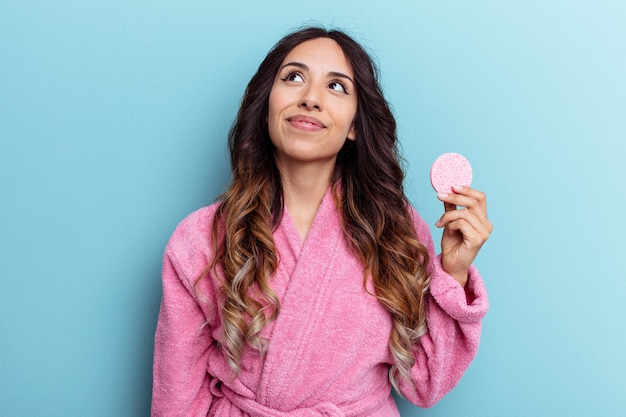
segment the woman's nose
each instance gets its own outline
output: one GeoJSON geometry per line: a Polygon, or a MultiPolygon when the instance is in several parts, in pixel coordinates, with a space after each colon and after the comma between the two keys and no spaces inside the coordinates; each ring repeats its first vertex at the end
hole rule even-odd
{"type": "Polygon", "coordinates": [[[309,85],[304,91],[300,101],[300,106],[308,110],[321,110],[323,101],[323,93],[322,88],[318,87],[314,85],[309,85]]]}

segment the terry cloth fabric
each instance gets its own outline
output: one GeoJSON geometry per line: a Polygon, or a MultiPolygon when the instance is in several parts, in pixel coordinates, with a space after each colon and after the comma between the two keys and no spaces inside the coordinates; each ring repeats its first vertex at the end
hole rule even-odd
{"type": "MultiPolygon", "coordinates": [[[[155,339],[152,416],[315,417],[399,416],[391,391],[388,375],[392,360],[387,343],[392,324],[389,312],[363,288],[363,266],[352,254],[343,237],[339,214],[329,190],[324,198],[305,241],[301,239],[287,211],[273,235],[280,258],[279,268],[270,283],[281,303],[280,316],[261,332],[270,342],[265,356],[248,347],[244,349],[241,374],[235,377],[220,349],[218,341],[223,330],[220,313],[223,302],[219,289],[219,279],[211,275],[194,284],[211,259],[210,230],[217,204],[195,211],[178,225],[167,246],[163,264],[163,296],[155,339]]],[[[481,330],[481,320],[488,310],[486,287],[473,266],[465,289],[444,271],[435,252],[428,226],[413,209],[412,214],[418,238],[426,245],[431,256],[429,268],[431,273],[430,293],[427,299],[427,333],[422,336],[414,350],[416,362],[411,372],[412,383],[400,383],[402,394],[410,401],[422,407],[432,406],[456,385],[477,352],[481,330]]]]}

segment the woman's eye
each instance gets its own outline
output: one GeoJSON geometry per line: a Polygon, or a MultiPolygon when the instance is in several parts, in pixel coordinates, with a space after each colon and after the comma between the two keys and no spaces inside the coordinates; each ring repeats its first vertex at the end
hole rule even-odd
{"type": "Polygon", "coordinates": [[[299,74],[295,72],[289,74],[282,80],[286,81],[299,82],[303,82],[303,77],[299,74]]]}
{"type": "Polygon", "coordinates": [[[347,93],[347,91],[344,85],[341,83],[337,81],[336,81],[329,83],[329,88],[336,91],[340,92],[347,93]]]}

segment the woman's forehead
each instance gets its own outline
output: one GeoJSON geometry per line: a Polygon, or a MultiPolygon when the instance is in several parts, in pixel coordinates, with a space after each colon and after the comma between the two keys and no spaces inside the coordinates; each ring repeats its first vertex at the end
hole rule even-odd
{"type": "Polygon", "coordinates": [[[329,72],[341,72],[351,76],[353,75],[352,66],[339,44],[335,40],[328,38],[315,38],[301,43],[294,47],[287,55],[281,64],[281,68],[290,63],[296,63],[303,64],[310,69],[315,69],[326,70],[329,72]]]}

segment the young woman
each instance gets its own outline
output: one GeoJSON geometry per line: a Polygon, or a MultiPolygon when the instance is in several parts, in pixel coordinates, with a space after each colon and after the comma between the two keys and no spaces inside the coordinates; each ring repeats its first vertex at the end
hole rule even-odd
{"type": "Polygon", "coordinates": [[[487,216],[485,194],[467,187],[437,196],[444,204],[444,213],[436,225],[443,228],[440,256],[436,255],[428,226],[406,200],[397,150],[395,121],[378,84],[374,64],[361,46],[342,32],[308,27],[285,37],[271,50],[248,85],[229,139],[233,180],[228,189],[215,204],[192,213],[177,227],[166,248],[163,267],[163,296],[155,343],[152,416],[399,416],[391,392],[391,385],[419,406],[431,406],[456,385],[477,352],[482,320],[488,306],[484,285],[472,263],[492,228],[487,216]]]}

